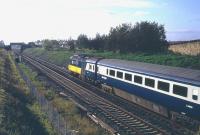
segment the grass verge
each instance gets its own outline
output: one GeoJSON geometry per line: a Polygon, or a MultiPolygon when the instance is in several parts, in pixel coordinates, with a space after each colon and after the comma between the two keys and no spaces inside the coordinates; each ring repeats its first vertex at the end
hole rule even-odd
{"type": "Polygon", "coordinates": [[[48,129],[41,121],[39,115],[35,113],[36,109],[32,110],[28,107],[34,107],[33,101],[31,99],[29,95],[29,91],[30,92],[22,78],[21,78],[19,73],[14,62],[10,53],[4,52],[0,52],[1,56],[3,53],[3,57],[0,57],[0,59],[3,58],[3,62],[0,63],[0,68],[4,67],[3,68],[1,76],[1,81],[3,81],[3,85],[0,86],[2,86],[4,90],[0,89],[0,105],[1,103],[0,110],[0,134],[3,135],[53,135],[48,129]]]}
{"type": "Polygon", "coordinates": [[[67,123],[67,129],[74,132],[75,131],[79,133],[77,134],[84,135],[106,135],[110,134],[108,133],[104,130],[98,126],[97,126],[92,122],[84,115],[81,115],[82,112],[76,107],[74,103],[69,100],[64,99],[62,98],[55,92],[56,90],[55,88],[47,86],[49,87],[47,88],[46,86],[47,82],[38,81],[37,73],[31,70],[26,65],[22,64],[20,64],[20,67],[24,72],[31,80],[40,92],[46,96],[46,97],[53,106],[56,107],[56,108],[65,119],[67,123]]]}

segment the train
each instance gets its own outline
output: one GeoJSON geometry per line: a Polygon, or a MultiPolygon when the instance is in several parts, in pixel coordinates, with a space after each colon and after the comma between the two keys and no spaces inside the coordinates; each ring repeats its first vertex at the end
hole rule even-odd
{"type": "Polygon", "coordinates": [[[85,54],[76,54],[70,57],[70,62],[67,67],[70,72],[83,80],[91,83],[95,85],[100,87],[107,92],[115,94],[127,100],[137,104],[146,108],[152,111],[167,117],[172,117],[173,114],[177,114],[200,121],[200,70],[196,70],[183,68],[160,65],[147,63],[131,61],[115,59],[108,59],[89,56],[85,54]]]}

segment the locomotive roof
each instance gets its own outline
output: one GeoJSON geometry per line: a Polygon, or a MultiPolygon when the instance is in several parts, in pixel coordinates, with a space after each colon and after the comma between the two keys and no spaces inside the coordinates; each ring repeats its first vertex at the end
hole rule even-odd
{"type": "Polygon", "coordinates": [[[102,59],[97,57],[92,57],[87,59],[86,58],[86,62],[92,63],[95,64],[97,60],[102,59]]]}
{"type": "Polygon", "coordinates": [[[141,62],[130,61],[115,59],[103,59],[98,62],[98,64],[99,64],[122,69],[129,71],[128,70],[135,72],[142,73],[148,75],[156,76],[168,79],[173,80],[179,81],[192,84],[199,86],[200,86],[200,70],[187,69],[185,68],[175,67],[160,65],[147,63],[141,62]]]}

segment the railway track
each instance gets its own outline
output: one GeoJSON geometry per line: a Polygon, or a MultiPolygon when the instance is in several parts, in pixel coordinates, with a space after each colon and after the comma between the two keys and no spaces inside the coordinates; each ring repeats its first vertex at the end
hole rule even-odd
{"type": "Polygon", "coordinates": [[[161,135],[168,134],[168,133],[158,128],[142,119],[135,115],[129,112],[107,100],[99,96],[87,89],[77,84],[63,76],[57,73],[51,69],[32,59],[28,57],[24,56],[22,57],[29,62],[50,78],[61,85],[63,87],[77,100],[78,99],[83,106],[87,108],[93,114],[101,118],[113,128],[120,134],[135,135],[133,134],[140,135],[161,135]]]}
{"type": "MultiPolygon", "coordinates": [[[[115,130],[122,134],[178,134],[193,134],[195,133],[187,129],[183,128],[169,120],[161,116],[151,112],[143,108],[133,104],[119,97],[113,95],[109,95],[101,91],[97,90],[97,88],[79,80],[79,79],[71,77],[66,71],[66,70],[58,66],[40,59],[31,57],[23,56],[31,61],[35,63],[35,66],[40,64],[44,66],[45,65],[49,67],[53,70],[63,75],[65,75],[56,80],[55,77],[53,80],[60,84],[70,91],[74,98],[86,106],[89,110],[89,111],[105,121],[107,123],[112,126],[115,130]],[[64,86],[68,83],[60,82],[60,80],[66,80],[66,76],[71,79],[67,81],[72,81],[70,86],[64,86]],[[81,84],[88,88],[86,89],[76,84],[74,85],[74,82],[81,84]],[[83,91],[78,92],[77,89],[82,89],[83,91]],[[85,100],[81,98],[86,97],[85,100]],[[72,90],[76,90],[75,92],[72,90]]],[[[54,76],[47,75],[51,78],[54,76]]]]}

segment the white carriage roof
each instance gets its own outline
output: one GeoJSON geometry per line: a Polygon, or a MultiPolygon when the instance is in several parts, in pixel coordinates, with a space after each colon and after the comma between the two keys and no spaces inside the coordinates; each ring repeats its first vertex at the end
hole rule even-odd
{"type": "Polygon", "coordinates": [[[191,83],[200,86],[200,70],[187,69],[185,68],[175,67],[160,65],[147,63],[141,62],[130,61],[115,59],[103,59],[99,61],[98,64],[105,65],[122,69],[145,74],[150,75],[156,76],[172,80],[175,80],[187,83],[191,83]]]}

